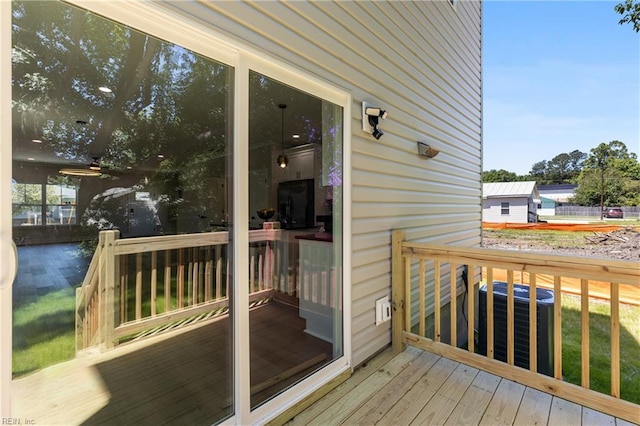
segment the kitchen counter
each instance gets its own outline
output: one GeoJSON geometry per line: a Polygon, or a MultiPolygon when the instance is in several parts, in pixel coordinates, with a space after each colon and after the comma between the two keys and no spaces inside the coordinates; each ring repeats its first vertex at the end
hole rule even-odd
{"type": "Polygon", "coordinates": [[[297,235],[295,238],[297,239],[315,241],[328,242],[332,242],[333,240],[333,235],[330,233],[313,233],[311,234],[307,234],[297,235]]]}

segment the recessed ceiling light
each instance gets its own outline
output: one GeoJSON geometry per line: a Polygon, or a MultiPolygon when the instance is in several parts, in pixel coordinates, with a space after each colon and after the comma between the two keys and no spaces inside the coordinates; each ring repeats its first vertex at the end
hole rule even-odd
{"type": "Polygon", "coordinates": [[[164,155],[162,154],[158,154],[157,157],[158,158],[162,159],[163,157],[164,159],[164,155]]]}
{"type": "Polygon", "coordinates": [[[300,135],[298,134],[294,134],[292,135],[293,139],[299,139],[300,137],[300,135]]]}
{"type": "Polygon", "coordinates": [[[112,91],[111,89],[105,86],[101,86],[100,88],[99,86],[99,90],[104,93],[111,93],[112,91]]]}
{"type": "Polygon", "coordinates": [[[38,139],[32,139],[31,141],[34,143],[42,143],[42,140],[38,139]]]}

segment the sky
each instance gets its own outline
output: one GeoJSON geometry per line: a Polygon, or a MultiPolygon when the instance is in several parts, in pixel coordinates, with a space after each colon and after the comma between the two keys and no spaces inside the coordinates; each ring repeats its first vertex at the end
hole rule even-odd
{"type": "Polygon", "coordinates": [[[502,169],[521,175],[527,174],[535,163],[575,150],[587,153],[601,143],[619,140],[640,157],[640,33],[634,32],[631,24],[618,25],[621,15],[614,12],[614,6],[621,1],[513,1],[485,0],[483,6],[483,170],[502,169]]]}

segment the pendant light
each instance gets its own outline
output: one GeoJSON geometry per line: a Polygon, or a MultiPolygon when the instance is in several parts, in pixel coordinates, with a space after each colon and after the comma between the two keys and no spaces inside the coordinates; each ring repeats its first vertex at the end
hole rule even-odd
{"type": "Polygon", "coordinates": [[[277,164],[282,168],[286,168],[288,164],[288,159],[286,155],[284,155],[284,109],[288,106],[285,104],[280,104],[278,105],[282,112],[281,117],[282,115],[281,128],[281,153],[277,159],[277,164]]]}

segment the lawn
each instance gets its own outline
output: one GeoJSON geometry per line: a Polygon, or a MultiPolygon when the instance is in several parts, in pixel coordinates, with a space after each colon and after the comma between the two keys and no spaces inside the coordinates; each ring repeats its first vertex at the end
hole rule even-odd
{"type": "MultiPolygon", "coordinates": [[[[620,362],[621,398],[625,400],[640,404],[640,338],[640,306],[620,304],[620,362]]],[[[610,349],[610,303],[590,298],[589,308],[590,380],[591,389],[610,395],[611,378],[610,349]]],[[[580,298],[572,295],[562,295],[563,372],[564,380],[580,386],[581,374],[581,335],[580,298]]]]}
{"type": "Polygon", "coordinates": [[[37,301],[13,308],[13,377],[18,377],[53,364],[68,360],[75,356],[75,289],[69,288],[47,294],[38,298],[37,301]]]}
{"type": "MultiPolygon", "coordinates": [[[[16,297],[13,309],[13,377],[16,378],[40,369],[71,359],[75,356],[75,288],[67,288],[41,296],[37,300],[24,302],[16,297]]],[[[126,310],[128,320],[135,318],[135,299],[136,295],[135,274],[130,272],[128,278],[126,310]]],[[[156,305],[158,315],[165,312],[164,277],[162,272],[158,274],[156,305]]],[[[146,276],[142,294],[142,316],[146,317],[151,315],[151,289],[146,276]]],[[[176,309],[178,304],[176,297],[176,278],[174,274],[171,281],[171,294],[170,309],[176,309]]],[[[185,305],[192,304],[190,286],[185,282],[185,305]]],[[[149,256],[144,256],[143,270],[149,270],[149,256]]],[[[129,270],[135,270],[135,259],[131,259],[129,270]]],[[[163,259],[158,262],[160,272],[164,269],[163,259]]]]}

